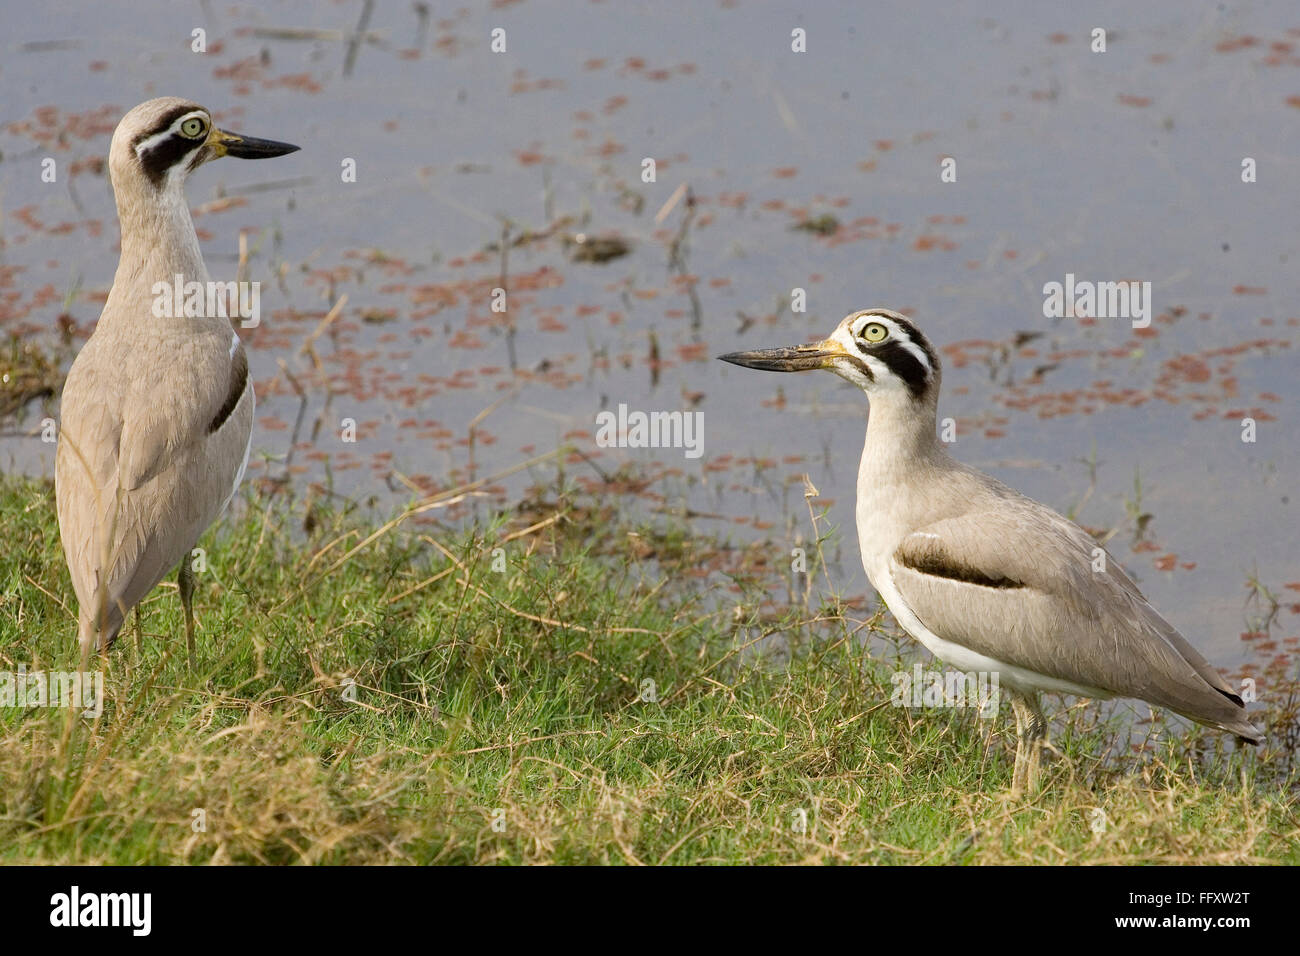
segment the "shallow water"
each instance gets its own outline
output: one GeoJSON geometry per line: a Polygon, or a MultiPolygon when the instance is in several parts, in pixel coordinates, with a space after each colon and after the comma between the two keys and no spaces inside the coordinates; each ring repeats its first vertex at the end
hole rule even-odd
{"type": "MultiPolygon", "coordinates": [[[[869,590],[857,560],[851,500],[867,410],[864,397],[831,375],[774,376],[716,363],[719,352],[820,339],[849,311],[878,304],[908,312],[944,352],[942,415],[957,420],[955,454],[1062,511],[1085,499],[1094,447],[1097,482],[1078,519],[1092,528],[1124,527],[1110,546],[1169,619],[1223,665],[1239,660],[1246,578],[1254,571],[1275,590],[1300,579],[1296,545],[1297,131],[1300,114],[1300,11],[1277,2],[1194,10],[1175,3],[1049,12],[1028,1],[958,12],[924,4],[865,12],[859,4],[511,3],[420,15],[411,3],[377,3],[345,72],[360,1],[328,4],[49,3],[7,17],[0,131],[0,331],[51,339],[63,305],[87,334],[116,267],[116,224],[106,176],[94,169],[122,112],[151,95],[189,95],[235,130],[298,143],[302,152],[267,163],[220,162],[196,172],[188,189],[211,273],[234,276],[239,230],[248,230],[252,278],[263,280],[263,324],[245,333],[260,400],[251,480],[282,474],[300,404],[279,360],[307,390],[305,421],[290,466],[296,479],[387,502],[487,474],[571,440],[596,464],[572,458],[566,473],[593,483],[628,462],[660,475],[638,499],[644,509],[690,509],[702,530],[774,537],[782,555],[808,524],[800,476],[808,472],[845,536],[834,576],[846,594],[869,590]],[[1043,285],[1066,278],[1151,281],[1154,321],[1045,319],[1043,285]],[[693,410],[703,414],[703,450],[596,448],[596,413],[625,403],[631,410],[693,410]],[[527,231],[546,234],[508,250],[509,340],[489,300],[503,273],[498,244],[507,221],[512,242],[527,231]],[[605,262],[582,261],[563,236],[626,239],[631,251],[605,262]],[[1126,510],[1137,475],[1149,525],[1136,548],[1126,510]],[[319,367],[302,347],[342,294],[348,301],[314,346],[319,367]],[[655,217],[683,183],[694,193],[694,213],[680,199],[657,224],[655,217]],[[1109,28],[1107,53],[1088,49],[1093,26],[1109,28]],[[807,291],[806,313],[781,306],[796,287],[807,291]],[[59,182],[41,183],[40,160],[56,158],[59,182]],[[1258,420],[1257,442],[1241,442],[1242,415],[1258,420]],[[940,182],[941,158],[956,159],[957,182],[940,182]],[[1258,182],[1240,181],[1244,156],[1258,161],[1258,182]],[[808,53],[790,52],[793,28],[806,29],[808,53]],[[827,235],[791,228],[829,215],[827,235]],[[657,182],[641,182],[642,158],[657,159],[657,182]],[[506,53],[490,52],[490,30],[506,30],[506,53]],[[192,30],[203,27],[209,52],[190,52],[192,30]],[[342,419],[357,421],[358,441],[341,441],[342,419]],[[345,158],[356,160],[356,183],[341,178],[345,158]]],[[[53,449],[33,436],[45,411],[36,404],[0,449],[0,466],[49,473],[53,449]]],[[[524,472],[496,489],[508,501],[531,476],[524,472]]],[[[1282,637],[1297,632],[1294,604],[1283,611],[1282,637]]]]}

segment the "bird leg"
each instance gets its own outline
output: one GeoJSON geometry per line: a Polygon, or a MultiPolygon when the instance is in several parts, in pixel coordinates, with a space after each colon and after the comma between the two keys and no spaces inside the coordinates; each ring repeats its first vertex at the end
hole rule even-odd
{"type": "Polygon", "coordinates": [[[1019,796],[1026,793],[1031,794],[1037,790],[1041,754],[1047,738],[1047,722],[1039,706],[1036,692],[1024,694],[1012,689],[1010,698],[1017,725],[1017,746],[1016,759],[1013,771],[1012,796],[1019,796]]]}
{"type": "Polygon", "coordinates": [[[194,589],[194,581],[193,572],[190,562],[190,556],[187,552],[179,567],[177,578],[179,592],[185,615],[186,642],[190,669],[195,670],[195,649],[194,624],[192,606],[192,597],[194,589]]]}
{"type": "Polygon", "coordinates": [[[1023,769],[1026,765],[1025,738],[1025,713],[1022,707],[1019,697],[1012,693],[1010,697],[1016,725],[1016,753],[1013,768],[1012,796],[1019,796],[1024,789],[1023,769]]]}

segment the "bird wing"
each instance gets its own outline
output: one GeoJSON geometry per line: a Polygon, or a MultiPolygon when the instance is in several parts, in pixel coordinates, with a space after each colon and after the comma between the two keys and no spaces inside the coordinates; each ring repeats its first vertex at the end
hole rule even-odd
{"type": "Polygon", "coordinates": [[[1116,561],[1076,524],[1018,494],[1015,506],[967,513],[930,524],[905,537],[889,560],[893,584],[916,617],[937,636],[1004,663],[1064,681],[1162,705],[1191,718],[1251,738],[1259,732],[1245,720],[1243,704],[1217,672],[1148,602],[1116,561]]]}
{"type": "MultiPolygon", "coordinates": [[[[119,479],[124,490],[134,490],[152,480],[176,458],[178,451],[186,446],[205,441],[223,426],[234,410],[248,385],[248,368],[246,352],[236,338],[226,368],[218,370],[217,387],[198,391],[193,400],[174,403],[146,399],[137,403],[124,415],[118,450],[119,479]]],[[[162,393],[177,391],[163,384],[162,393]]]]}

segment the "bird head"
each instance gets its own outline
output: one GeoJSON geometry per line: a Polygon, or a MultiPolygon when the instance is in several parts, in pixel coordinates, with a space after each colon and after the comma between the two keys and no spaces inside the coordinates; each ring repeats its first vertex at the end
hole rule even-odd
{"type": "Polygon", "coordinates": [[[163,97],[147,101],[131,109],[120,122],[114,134],[110,150],[110,169],[115,191],[120,193],[127,188],[164,193],[180,189],[189,173],[205,162],[227,155],[248,159],[268,158],[296,151],[299,147],[290,144],[247,136],[219,129],[207,109],[191,101],[173,97],[163,97]]]}
{"type": "Polygon", "coordinates": [[[742,351],[719,356],[720,360],[743,367],[786,372],[827,369],[866,391],[869,396],[893,393],[907,396],[910,401],[932,400],[937,394],[940,376],[940,363],[936,352],[919,330],[902,314],[886,309],[866,309],[847,315],[828,338],[818,342],[790,347],[742,351]]]}

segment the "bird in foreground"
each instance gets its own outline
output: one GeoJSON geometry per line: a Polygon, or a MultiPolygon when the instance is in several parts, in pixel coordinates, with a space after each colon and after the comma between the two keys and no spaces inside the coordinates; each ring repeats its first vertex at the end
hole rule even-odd
{"type": "Polygon", "coordinates": [[[93,333],[77,356],[64,383],[55,473],[58,520],[63,548],[79,606],[79,638],[84,656],[96,647],[104,652],[117,636],[129,611],[175,566],[184,611],[190,664],[194,662],[191,551],[204,531],[226,507],[242,479],[249,453],[255,402],[246,354],[222,303],[200,315],[187,314],[179,301],[160,309],[155,284],[210,282],[184,193],[185,178],[203,163],[227,155],[248,159],[278,156],[297,150],[297,146],[221,131],[206,108],[184,99],[169,97],[148,100],[129,111],[114,131],[108,164],[121,228],[121,256],[112,287],[93,333]]]}
{"type": "Polygon", "coordinates": [[[870,412],[857,489],[856,520],[865,572],[902,628],[936,656],[961,671],[997,674],[999,685],[1008,689],[1017,726],[1017,747],[1012,784],[1013,795],[1035,790],[1048,728],[1037,697],[1041,691],[1093,698],[1136,697],[1257,745],[1264,736],[1247,718],[1243,701],[1208,662],[1148,602],[1125,571],[1080,527],[1043,505],[951,457],[935,434],[941,372],[937,351],[905,316],[886,309],[869,309],[848,315],[827,340],[807,345],[732,353],[719,358],[742,367],[784,372],[829,369],[868,393],[870,412]]]}

